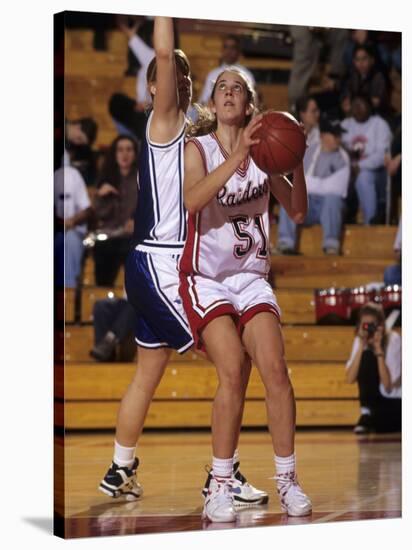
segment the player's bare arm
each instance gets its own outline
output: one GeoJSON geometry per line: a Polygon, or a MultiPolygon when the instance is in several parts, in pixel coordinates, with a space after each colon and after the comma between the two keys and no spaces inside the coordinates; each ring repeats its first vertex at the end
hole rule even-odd
{"type": "Polygon", "coordinates": [[[285,209],[290,218],[296,223],[303,223],[305,217],[307,212],[308,204],[306,184],[303,168],[303,163],[300,163],[293,173],[293,184],[289,181],[287,177],[282,175],[270,175],[270,182],[271,192],[279,202],[285,209]]]}
{"type": "Polygon", "coordinates": [[[182,125],[184,120],[184,116],[179,107],[177,85],[176,69],[174,53],[174,39],[173,22],[172,18],[164,17],[155,17],[153,41],[157,63],[157,69],[156,82],[151,85],[150,92],[154,95],[153,104],[154,111],[150,129],[150,137],[154,142],[163,143],[167,142],[174,138],[182,125]]]}

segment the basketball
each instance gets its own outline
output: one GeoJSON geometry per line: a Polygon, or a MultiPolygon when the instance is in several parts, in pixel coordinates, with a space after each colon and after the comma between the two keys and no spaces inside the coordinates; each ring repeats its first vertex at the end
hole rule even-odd
{"type": "Polygon", "coordinates": [[[306,139],[303,131],[298,122],[293,116],[286,112],[272,111],[268,111],[263,114],[261,122],[261,127],[253,134],[253,138],[259,138],[261,142],[251,147],[250,153],[255,163],[260,169],[269,174],[287,174],[292,172],[302,160],[306,149],[306,139]]]}

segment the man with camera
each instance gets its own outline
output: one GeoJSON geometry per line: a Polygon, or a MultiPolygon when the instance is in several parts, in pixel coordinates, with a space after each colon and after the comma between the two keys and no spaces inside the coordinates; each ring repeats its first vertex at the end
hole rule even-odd
{"type": "Polygon", "coordinates": [[[358,382],[361,411],[361,415],[354,429],[355,433],[362,434],[374,431],[380,433],[401,431],[401,336],[393,330],[386,330],[383,308],[377,303],[369,302],[361,308],[350,358],[346,364],[346,382],[351,383],[358,382]]]}

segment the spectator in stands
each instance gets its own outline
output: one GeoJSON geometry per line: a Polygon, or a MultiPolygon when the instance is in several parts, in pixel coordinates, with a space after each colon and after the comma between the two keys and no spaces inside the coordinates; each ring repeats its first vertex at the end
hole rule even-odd
{"type": "Polygon", "coordinates": [[[198,102],[202,104],[207,104],[210,98],[213,86],[219,74],[228,66],[234,66],[246,74],[254,88],[255,84],[255,80],[253,74],[245,67],[238,62],[241,55],[240,38],[236,35],[229,34],[223,38],[221,59],[220,61],[220,65],[208,73],[201,93],[199,97],[198,102]]]}
{"type": "Polygon", "coordinates": [[[65,148],[63,160],[63,165],[71,165],[79,170],[87,186],[93,184],[95,180],[95,154],[92,148],[96,138],[97,132],[97,125],[94,119],[89,117],[78,119],[65,121],[65,148]]]}
{"type": "MultiPolygon", "coordinates": [[[[323,231],[323,250],[325,254],[332,255],[339,254],[344,202],[348,187],[350,175],[350,160],[348,155],[341,145],[341,135],[344,131],[337,120],[332,120],[325,118],[320,119],[320,143],[315,147],[309,163],[305,169],[305,173],[308,195],[308,212],[303,225],[321,224],[323,231]]],[[[278,252],[285,254],[294,254],[296,247],[297,226],[282,207],[279,218],[278,239],[278,252]]]]}
{"type": "Polygon", "coordinates": [[[320,111],[316,99],[312,96],[304,96],[296,101],[296,111],[299,120],[303,123],[306,135],[307,148],[304,159],[304,169],[306,170],[309,162],[312,156],[313,152],[318,146],[320,142],[320,132],[319,127],[320,111]]]}
{"type": "Polygon", "coordinates": [[[151,103],[151,97],[147,87],[147,81],[146,74],[149,63],[154,58],[153,39],[153,22],[137,18],[132,26],[128,26],[124,18],[118,17],[118,26],[124,32],[128,39],[128,44],[130,49],[139,62],[140,67],[137,73],[136,88],[136,98],[133,99],[122,93],[117,92],[111,96],[109,104],[109,111],[119,132],[124,135],[129,135],[141,140],[144,134],[146,122],[146,116],[145,111],[151,103]],[[143,24],[148,28],[144,34],[145,40],[136,33],[143,24]]]}
{"type": "Polygon", "coordinates": [[[402,231],[401,218],[400,218],[396,235],[394,243],[394,252],[396,260],[396,264],[386,267],[384,273],[384,281],[385,285],[402,285],[402,267],[401,262],[402,242],[402,231]]]}
{"type": "Polygon", "coordinates": [[[350,34],[347,39],[345,45],[343,57],[346,75],[351,72],[353,65],[353,57],[354,49],[358,46],[369,46],[373,51],[377,68],[385,73],[390,68],[391,62],[391,53],[385,44],[379,42],[374,32],[363,29],[355,29],[350,31],[350,34]]]}
{"type": "Polygon", "coordinates": [[[132,361],[136,353],[136,345],[134,341],[135,311],[125,298],[116,298],[110,295],[108,298],[96,301],[93,310],[94,340],[94,345],[89,354],[98,361],[106,362],[116,360],[132,361]],[[115,354],[117,349],[119,349],[119,353],[115,354]]]}
{"type": "Polygon", "coordinates": [[[401,431],[401,337],[394,331],[385,329],[385,319],[382,306],[371,302],[361,308],[357,325],[351,355],[346,364],[346,382],[351,383],[357,382],[359,390],[359,397],[361,408],[361,415],[354,429],[355,433],[361,434],[372,431],[381,432],[388,432],[401,431]]]}
{"type": "Polygon", "coordinates": [[[292,67],[289,80],[288,87],[289,104],[292,111],[296,112],[296,101],[301,97],[307,93],[309,82],[314,73],[317,66],[322,48],[326,42],[329,46],[329,61],[330,65],[329,78],[333,80],[341,78],[344,74],[343,53],[348,30],[344,29],[322,29],[305,26],[290,26],[290,31],[293,42],[292,67]]]}
{"type": "Polygon", "coordinates": [[[356,45],[353,50],[352,63],[352,69],[342,87],[341,100],[341,104],[342,110],[345,116],[349,116],[351,108],[351,101],[355,96],[360,94],[369,96],[373,107],[373,111],[384,116],[389,115],[389,101],[390,97],[388,80],[384,73],[376,67],[376,54],[372,46],[368,44],[362,45],[356,45]]]}
{"type": "Polygon", "coordinates": [[[94,206],[97,222],[97,236],[94,247],[95,275],[96,284],[100,286],[113,286],[119,269],[123,264],[131,245],[134,224],[133,217],[137,201],[137,167],[138,149],[136,141],[128,136],[119,135],[113,142],[108,150],[104,166],[98,181],[94,202],[94,206]]]}
{"type": "Polygon", "coordinates": [[[128,40],[128,51],[127,55],[128,61],[128,66],[125,72],[125,76],[137,76],[136,100],[139,101],[139,96],[143,98],[142,104],[150,102],[150,97],[146,97],[146,88],[147,84],[146,79],[146,70],[147,68],[145,52],[150,52],[153,58],[153,18],[145,18],[137,16],[130,17],[119,15],[117,18],[117,26],[125,33],[128,40]],[[130,26],[135,35],[132,35],[129,31],[130,26]],[[137,35],[138,41],[132,39],[137,35]],[[146,64],[146,68],[142,67],[146,64]]]}
{"type": "Polygon", "coordinates": [[[372,115],[372,106],[369,96],[358,94],[353,97],[351,104],[352,116],[343,120],[342,125],[346,131],[342,138],[351,158],[352,173],[355,187],[363,217],[363,224],[384,223],[385,213],[387,175],[384,166],[385,153],[389,150],[391,139],[391,131],[386,121],[380,115],[372,115]]]}
{"type": "Polygon", "coordinates": [[[62,282],[62,268],[64,264],[64,287],[69,288],[75,288],[81,269],[81,263],[84,250],[83,242],[87,229],[87,222],[91,214],[91,206],[90,201],[85,183],[79,171],[70,165],[59,168],[54,175],[54,202],[56,230],[54,243],[56,274],[56,281],[59,287],[62,282]]]}

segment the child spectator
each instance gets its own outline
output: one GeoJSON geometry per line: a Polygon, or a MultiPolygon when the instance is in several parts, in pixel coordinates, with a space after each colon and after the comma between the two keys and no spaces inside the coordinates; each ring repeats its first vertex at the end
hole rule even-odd
{"type": "Polygon", "coordinates": [[[372,431],[383,432],[401,431],[401,337],[395,331],[386,330],[384,313],[382,307],[376,303],[370,302],[361,308],[355,336],[350,357],[346,364],[346,382],[351,383],[358,382],[361,411],[361,415],[353,432],[360,434],[372,431]]]}
{"type": "MultiPolygon", "coordinates": [[[[308,164],[305,169],[305,173],[308,195],[308,211],[304,222],[305,226],[321,223],[323,231],[323,250],[325,254],[332,255],[339,254],[344,202],[347,192],[350,175],[350,160],[348,155],[341,145],[341,135],[344,131],[337,120],[330,120],[323,117],[320,122],[320,143],[315,148],[308,164]]],[[[280,208],[278,239],[278,249],[281,254],[295,254],[296,242],[297,227],[295,222],[289,218],[284,208],[280,208]]]]}
{"type": "Polygon", "coordinates": [[[369,96],[358,94],[353,97],[351,105],[352,116],[343,120],[342,125],[346,131],[342,139],[351,157],[352,172],[355,187],[363,217],[364,224],[383,223],[385,218],[386,187],[387,175],[384,166],[385,152],[389,151],[391,139],[391,132],[388,124],[380,115],[372,115],[372,108],[369,96]]]}
{"type": "Polygon", "coordinates": [[[94,248],[95,272],[96,284],[100,286],[113,286],[120,267],[124,262],[131,245],[134,224],[133,219],[137,201],[137,164],[138,150],[136,141],[127,136],[120,135],[113,142],[108,151],[103,169],[100,176],[94,201],[94,206],[97,222],[97,237],[94,248]]]}

